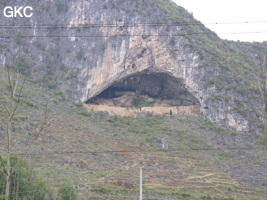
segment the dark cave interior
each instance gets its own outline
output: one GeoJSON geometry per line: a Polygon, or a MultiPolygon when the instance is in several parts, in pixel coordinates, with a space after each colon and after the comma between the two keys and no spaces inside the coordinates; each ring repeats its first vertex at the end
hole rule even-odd
{"type": "Polygon", "coordinates": [[[198,99],[191,94],[186,88],[182,80],[176,78],[166,73],[146,72],[141,72],[127,77],[117,82],[116,82],[96,96],[88,100],[87,103],[94,103],[98,101],[98,99],[114,99],[119,98],[127,94],[131,94],[135,96],[135,97],[146,96],[151,99],[164,101],[165,100],[174,100],[179,103],[179,106],[200,105],[198,99]]]}

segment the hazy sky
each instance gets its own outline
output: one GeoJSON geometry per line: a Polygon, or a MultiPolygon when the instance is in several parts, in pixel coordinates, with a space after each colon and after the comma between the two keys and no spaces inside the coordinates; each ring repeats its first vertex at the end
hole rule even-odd
{"type": "Polygon", "coordinates": [[[267,0],[172,0],[193,14],[195,18],[205,24],[209,28],[217,33],[221,38],[230,40],[251,41],[267,41],[267,0]],[[262,32],[252,34],[251,32],[262,32]],[[225,34],[227,33],[237,33],[235,34],[225,34]],[[217,22],[219,24],[213,24],[217,22]]]}

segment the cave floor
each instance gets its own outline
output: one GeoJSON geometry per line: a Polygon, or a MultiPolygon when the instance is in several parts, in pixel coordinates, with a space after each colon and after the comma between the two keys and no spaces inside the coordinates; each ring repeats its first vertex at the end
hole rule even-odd
{"type": "Polygon", "coordinates": [[[134,92],[122,92],[119,96],[115,98],[96,98],[88,104],[84,105],[86,109],[90,112],[91,111],[96,111],[107,112],[111,116],[117,115],[120,116],[127,116],[136,117],[146,115],[163,115],[167,114],[169,115],[186,114],[199,115],[201,114],[199,105],[185,105],[187,106],[181,105],[180,99],[165,99],[153,98],[143,94],[138,94],[134,92]]]}

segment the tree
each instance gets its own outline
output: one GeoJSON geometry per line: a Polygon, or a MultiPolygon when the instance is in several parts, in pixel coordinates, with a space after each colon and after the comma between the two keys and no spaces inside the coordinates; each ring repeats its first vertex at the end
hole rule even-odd
{"type": "MultiPolygon", "coordinates": [[[[22,92],[25,86],[27,79],[25,71],[20,71],[16,71],[18,65],[20,70],[21,70],[21,63],[17,63],[22,60],[20,60],[17,52],[12,51],[5,46],[1,54],[5,56],[5,65],[3,70],[2,68],[3,73],[5,76],[1,78],[0,85],[0,128],[1,126],[0,132],[1,144],[4,148],[5,155],[0,155],[0,161],[1,169],[0,173],[5,177],[5,200],[10,200],[11,180],[12,174],[14,173],[17,166],[25,159],[26,155],[29,151],[34,143],[40,135],[42,131],[47,123],[47,104],[45,105],[44,112],[42,115],[40,120],[37,120],[33,123],[28,120],[32,114],[27,108],[27,99],[22,97],[22,92]],[[10,158],[18,153],[13,149],[16,147],[20,140],[16,139],[23,133],[23,137],[27,136],[29,140],[29,144],[26,149],[21,150],[20,154],[22,155],[18,160],[18,161],[12,164],[10,158]],[[23,74],[18,73],[22,72],[23,74]]],[[[23,60],[23,65],[25,65],[25,60],[23,60]]]]}
{"type": "Polygon", "coordinates": [[[170,114],[169,112],[170,116],[171,118],[173,114],[173,113],[171,109],[170,110],[170,114]]]}
{"type": "Polygon", "coordinates": [[[265,69],[266,67],[266,61],[265,56],[260,56],[259,58],[260,64],[260,68],[258,76],[258,83],[260,91],[263,104],[263,110],[262,108],[263,114],[263,125],[264,142],[267,147],[267,90],[266,92],[267,86],[266,88],[267,80],[267,73],[265,69]]]}
{"type": "MultiPolygon", "coordinates": [[[[11,166],[14,166],[17,162],[21,162],[16,167],[11,175],[10,180],[11,185],[10,190],[10,199],[47,199],[47,197],[51,197],[48,199],[52,199],[53,194],[52,190],[48,187],[46,181],[37,177],[32,170],[30,170],[25,160],[20,161],[20,158],[17,156],[13,156],[10,158],[11,164],[11,166]]],[[[0,200],[5,198],[2,194],[6,193],[5,192],[5,183],[4,174],[0,173],[0,200]]],[[[6,163],[6,157],[2,157],[3,163],[7,164],[6,163]]],[[[3,166],[0,166],[1,169],[3,169],[3,166]]]]}

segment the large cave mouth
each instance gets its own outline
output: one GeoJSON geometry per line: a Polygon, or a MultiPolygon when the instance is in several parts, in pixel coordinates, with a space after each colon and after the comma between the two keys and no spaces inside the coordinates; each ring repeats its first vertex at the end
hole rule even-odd
{"type": "Polygon", "coordinates": [[[192,106],[194,105],[199,106],[200,104],[197,98],[188,91],[185,86],[181,79],[176,78],[166,73],[161,73],[141,72],[129,76],[121,80],[116,82],[96,96],[88,100],[86,103],[93,105],[102,105],[131,108],[136,107],[147,107],[166,106],[164,107],[173,106],[192,106]]]}

